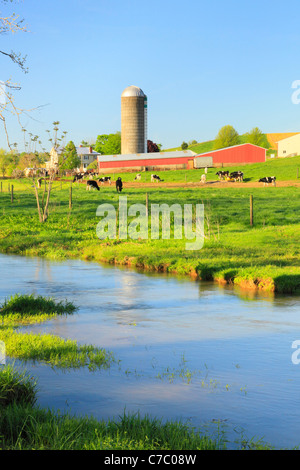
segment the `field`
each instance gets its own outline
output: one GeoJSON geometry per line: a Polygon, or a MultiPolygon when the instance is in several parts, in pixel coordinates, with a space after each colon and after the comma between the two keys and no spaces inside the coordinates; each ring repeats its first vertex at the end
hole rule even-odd
{"type": "Polygon", "coordinates": [[[192,204],[203,203],[205,208],[205,240],[203,248],[197,251],[186,251],[185,240],[163,239],[151,240],[150,233],[148,239],[124,240],[101,240],[97,237],[96,228],[100,218],[96,216],[97,207],[105,202],[111,204],[118,210],[119,197],[113,185],[102,186],[100,192],[86,191],[84,183],[72,184],[72,210],[69,210],[70,181],[55,181],[51,196],[49,220],[42,225],[38,220],[36,202],[30,180],[2,180],[2,191],[0,195],[0,252],[62,259],[72,257],[131,266],[143,269],[191,276],[195,278],[233,284],[248,288],[290,293],[300,291],[300,264],[299,259],[300,231],[299,208],[300,204],[298,170],[300,166],[300,156],[288,159],[269,161],[263,164],[247,165],[243,168],[245,175],[245,183],[234,183],[218,182],[215,169],[209,169],[205,186],[199,183],[202,170],[160,172],[163,183],[150,183],[150,173],[143,173],[141,182],[134,182],[134,173],[121,174],[125,185],[122,196],[127,196],[129,206],[136,203],[145,204],[147,192],[149,204],[192,204]],[[257,182],[260,176],[276,175],[278,182],[277,186],[264,186],[257,182]],[[249,226],[249,203],[251,194],[254,202],[254,224],[249,226]],[[11,203],[11,195],[7,190],[14,185],[14,199],[11,203]]]}

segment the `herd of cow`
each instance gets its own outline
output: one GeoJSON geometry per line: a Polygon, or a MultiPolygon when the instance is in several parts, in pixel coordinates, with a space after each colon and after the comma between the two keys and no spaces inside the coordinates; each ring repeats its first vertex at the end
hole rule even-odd
{"type": "MultiPolygon", "coordinates": [[[[238,181],[242,182],[244,177],[244,175],[242,171],[235,171],[230,173],[229,171],[219,171],[215,174],[219,177],[220,180],[238,181]]],[[[264,183],[264,186],[270,184],[274,184],[272,185],[276,186],[276,179],[275,175],[270,177],[264,177],[259,179],[259,183],[260,182],[264,183]]]]}
{"type": "MultiPolygon", "coordinates": [[[[98,182],[102,185],[106,183],[111,184],[111,176],[103,176],[97,179],[95,173],[76,173],[74,176],[73,182],[78,182],[88,175],[89,179],[87,182],[86,189],[88,190],[93,189],[100,190],[98,182]]],[[[233,181],[237,181],[242,182],[244,178],[244,173],[240,170],[232,172],[227,171],[218,171],[216,174],[220,180],[233,181]]],[[[276,185],[276,176],[270,177],[264,177],[259,179],[259,182],[264,183],[264,186],[270,184],[276,185]]],[[[123,188],[123,183],[121,177],[118,177],[115,183],[117,192],[121,192],[123,188]]],[[[164,181],[159,176],[155,174],[151,174],[151,182],[160,182],[164,181]]],[[[206,182],[206,174],[201,174],[201,182],[204,183],[206,182]]],[[[135,176],[134,180],[141,181],[141,175],[140,173],[135,176]]]]}
{"type": "MultiPolygon", "coordinates": [[[[74,176],[73,183],[78,182],[84,179],[84,177],[88,176],[90,178],[87,180],[86,189],[89,190],[94,189],[99,191],[100,189],[98,183],[98,182],[102,185],[106,183],[107,183],[111,186],[111,178],[110,176],[106,176],[94,179],[94,177],[99,175],[95,175],[95,173],[85,173],[81,172],[83,173],[76,173],[74,176]]],[[[123,183],[121,177],[118,177],[115,183],[117,192],[121,192],[123,188],[123,183]]],[[[153,182],[157,182],[164,181],[157,175],[152,173],[151,177],[151,181],[153,182]]],[[[141,178],[141,174],[137,174],[135,178],[135,180],[140,180],[141,178]]]]}
{"type": "MultiPolygon", "coordinates": [[[[93,179],[89,180],[88,179],[86,189],[88,190],[95,189],[99,191],[100,189],[96,180],[91,180],[93,179]]],[[[123,188],[123,183],[121,178],[119,177],[118,177],[115,184],[116,184],[116,188],[117,192],[121,192],[123,188]]],[[[104,182],[108,182],[111,186],[111,177],[107,177],[103,178],[99,178],[99,181],[103,184],[104,182]]]]}

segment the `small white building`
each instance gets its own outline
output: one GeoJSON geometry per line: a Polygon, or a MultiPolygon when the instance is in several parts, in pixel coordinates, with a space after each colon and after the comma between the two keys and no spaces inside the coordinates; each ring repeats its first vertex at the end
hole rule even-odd
{"type": "MultiPolygon", "coordinates": [[[[100,153],[94,151],[91,146],[87,147],[80,145],[76,148],[77,155],[80,157],[81,162],[79,170],[83,171],[86,170],[90,163],[94,162],[99,157],[100,153]]],[[[59,162],[59,158],[64,149],[61,147],[56,148],[52,147],[50,154],[50,160],[46,164],[46,168],[50,170],[51,169],[58,169],[59,162]]]]}
{"type": "Polygon", "coordinates": [[[297,134],[292,136],[281,140],[277,142],[278,148],[278,157],[288,157],[300,155],[300,133],[297,134]]]}
{"type": "Polygon", "coordinates": [[[85,170],[89,165],[89,164],[94,162],[98,157],[98,156],[102,154],[95,152],[91,146],[87,147],[83,147],[81,144],[79,147],[76,147],[77,155],[80,157],[81,161],[81,165],[80,170],[85,170]]]}

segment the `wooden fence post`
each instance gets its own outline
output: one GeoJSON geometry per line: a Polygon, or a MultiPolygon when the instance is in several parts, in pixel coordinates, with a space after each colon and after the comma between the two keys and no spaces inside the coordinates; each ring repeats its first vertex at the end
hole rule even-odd
{"type": "Polygon", "coordinates": [[[146,213],[148,217],[148,212],[149,214],[148,209],[148,193],[146,193],[146,213]]]}
{"type": "Polygon", "coordinates": [[[70,185],[69,200],[69,208],[71,211],[72,207],[72,182],[70,185]]]}
{"type": "Polygon", "coordinates": [[[12,184],[11,189],[11,201],[13,204],[14,196],[13,190],[14,186],[12,184]]]}
{"type": "Polygon", "coordinates": [[[253,195],[250,195],[250,225],[253,226],[253,195]]]}

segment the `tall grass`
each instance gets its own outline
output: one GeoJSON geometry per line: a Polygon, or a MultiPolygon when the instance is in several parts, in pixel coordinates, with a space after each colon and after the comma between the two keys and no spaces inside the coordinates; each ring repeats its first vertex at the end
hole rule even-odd
{"type": "Polygon", "coordinates": [[[29,376],[25,371],[19,371],[11,365],[4,366],[0,366],[0,417],[1,415],[1,407],[10,405],[15,404],[29,405],[31,406],[35,404],[36,400],[36,382],[34,378],[29,376]]]}
{"type": "Polygon", "coordinates": [[[76,341],[68,339],[63,339],[54,335],[44,334],[21,333],[10,328],[0,329],[0,340],[5,343],[6,353],[9,357],[25,361],[32,361],[45,363],[57,368],[73,368],[88,367],[91,371],[100,368],[108,368],[114,360],[113,354],[101,348],[91,345],[79,345],[76,341]]]}
{"type": "Polygon", "coordinates": [[[26,361],[37,361],[45,363],[58,368],[71,368],[88,367],[91,371],[100,368],[108,368],[114,360],[113,354],[101,348],[91,345],[78,345],[76,341],[65,339],[52,335],[25,333],[18,332],[18,327],[24,324],[41,322],[62,314],[71,314],[77,309],[72,303],[67,301],[63,302],[57,302],[53,299],[40,296],[16,294],[5,301],[0,311],[0,341],[4,341],[6,353],[9,357],[26,361]]]}
{"type": "Polygon", "coordinates": [[[75,305],[68,301],[62,302],[57,302],[53,299],[40,296],[16,294],[5,300],[3,305],[0,308],[0,324],[5,325],[10,325],[23,323],[33,323],[45,321],[58,315],[68,315],[74,313],[77,308],[75,305]]]}
{"type": "MultiPolygon", "coordinates": [[[[219,450],[226,449],[226,436],[221,432],[219,438],[214,439],[180,422],[168,422],[164,423],[159,419],[134,415],[125,415],[118,420],[99,421],[91,417],[74,417],[67,414],[56,414],[49,410],[43,410],[36,408],[21,407],[16,405],[1,410],[0,417],[0,445],[3,450],[119,450],[127,451],[146,450],[156,451],[163,450],[175,451],[180,450],[219,450]]],[[[240,441],[239,448],[247,448],[248,442],[240,441]]],[[[272,447],[258,443],[258,447],[266,450],[272,447]]],[[[255,442],[251,442],[251,447],[256,448],[255,442]]]]}

